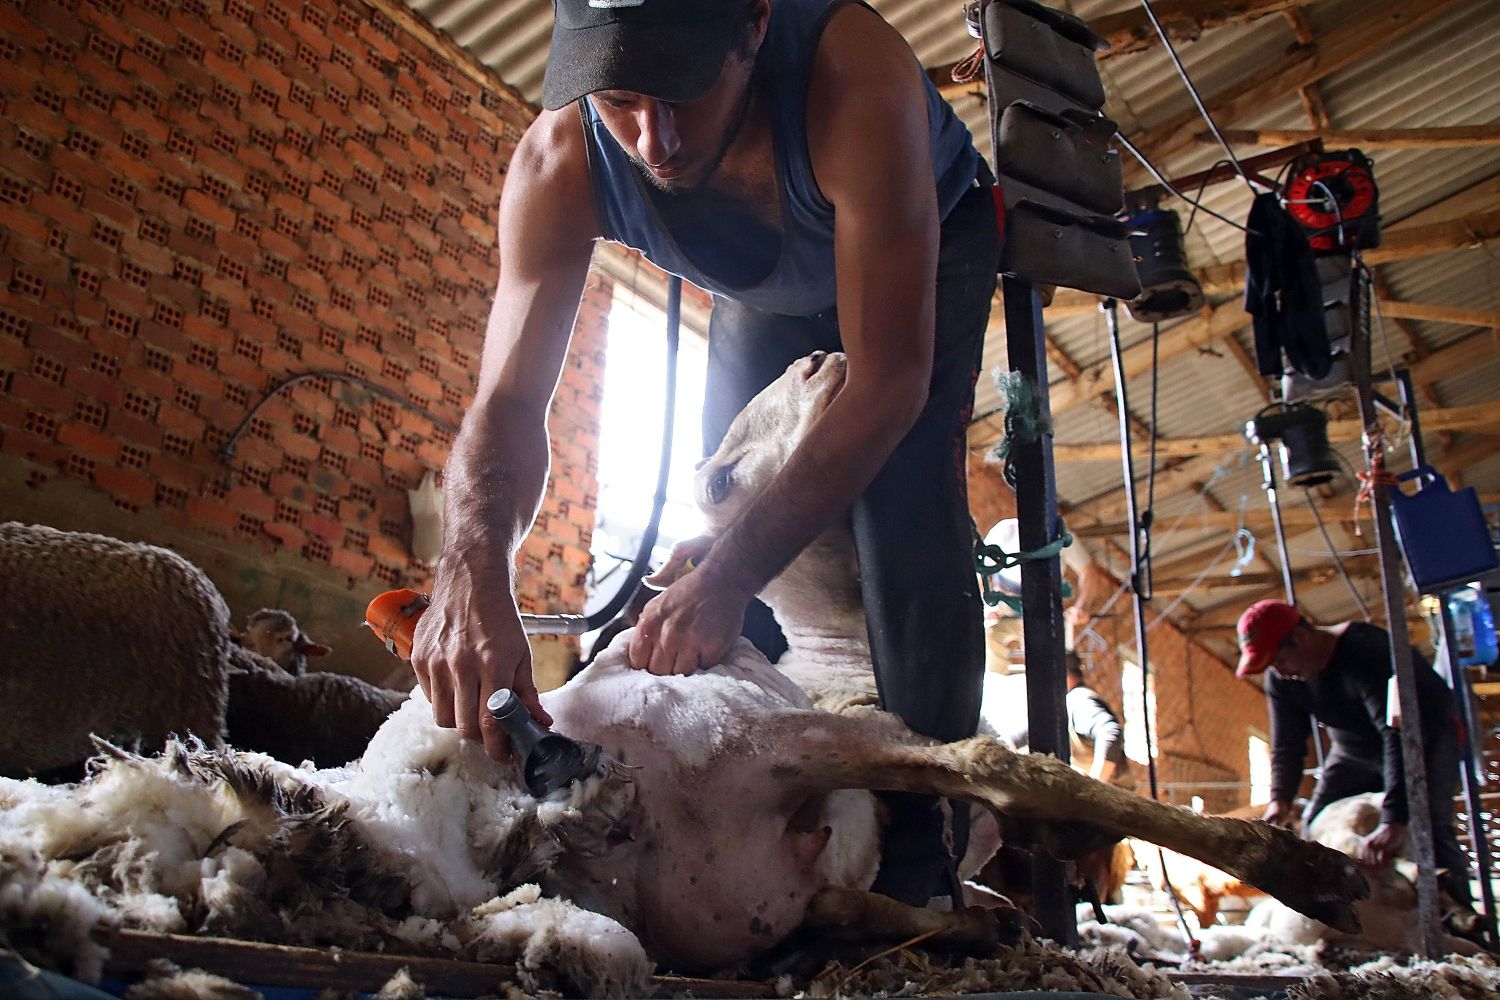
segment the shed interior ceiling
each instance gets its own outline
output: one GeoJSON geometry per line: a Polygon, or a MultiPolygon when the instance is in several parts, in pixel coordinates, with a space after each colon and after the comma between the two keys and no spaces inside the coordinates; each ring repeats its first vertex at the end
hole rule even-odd
{"type": "MultiPolygon", "coordinates": [[[[1333,128],[1344,130],[1425,128],[1500,124],[1500,3],[1465,0],[1415,28],[1392,31],[1365,54],[1312,84],[1333,128]]],[[[1379,264],[1385,296],[1400,302],[1457,307],[1489,315],[1485,324],[1382,318],[1374,344],[1377,365],[1387,365],[1387,351],[1412,363],[1483,337],[1494,349],[1424,388],[1423,406],[1453,407],[1500,400],[1500,338],[1492,322],[1500,312],[1500,263],[1495,242],[1379,264]]],[[[1304,16],[1316,49],[1324,39],[1346,36],[1385,5],[1367,0],[1305,0],[1247,22],[1222,24],[1176,44],[1180,57],[1210,106],[1227,89],[1265,80],[1267,69],[1299,44],[1293,17],[1304,16]]],[[[1440,148],[1373,148],[1384,226],[1424,224],[1500,210],[1500,143],[1440,148]]],[[[529,100],[538,101],[552,23],[550,0],[411,0],[411,6],[529,100]]],[[[1224,341],[1165,360],[1160,367],[1158,427],[1165,438],[1235,433],[1268,397],[1224,341]]],[[[1149,139],[1153,128],[1191,108],[1191,100],[1163,47],[1102,58],[1108,113],[1132,139],[1149,139]]],[[[973,51],[958,0],[872,0],[872,5],[902,32],[925,67],[949,65],[973,51]]],[[[1208,496],[1179,492],[1162,495],[1159,525],[1169,525],[1181,511],[1207,508],[1264,510],[1258,466],[1242,450],[1195,460],[1208,496]]],[[[1072,524],[1091,523],[1090,508],[1119,497],[1119,461],[1066,461],[1059,464],[1059,489],[1072,524]]],[[[1059,351],[1082,368],[1109,360],[1107,333],[1097,312],[1048,316],[1047,332],[1059,351]]],[[[1447,448],[1480,456],[1461,470],[1463,483],[1500,500],[1500,465],[1492,448],[1466,446],[1479,434],[1500,435],[1500,424],[1426,436],[1438,463],[1447,448]]],[[[1243,234],[1201,211],[1185,236],[1191,265],[1205,267],[1244,260],[1243,234]]],[[[1222,130],[1315,128],[1296,87],[1282,87],[1281,94],[1236,118],[1217,121],[1222,130]]],[[[1095,399],[1057,414],[1058,443],[1105,442],[1116,437],[1116,417],[1095,399]]],[[[1229,586],[1230,561],[1189,596],[1178,612],[1185,627],[1210,611],[1276,592],[1229,586]]],[[[1298,594],[1325,621],[1357,616],[1360,610],[1343,582],[1337,579],[1298,594]]],[[[1339,547],[1360,548],[1370,542],[1350,535],[1351,477],[1345,476],[1323,507],[1339,547]]],[[[1226,535],[1220,528],[1194,529],[1189,515],[1155,556],[1162,561],[1196,547],[1218,549],[1226,535]]],[[[1201,195],[1204,206],[1237,221],[1246,218],[1251,195],[1244,183],[1210,185],[1201,195]]],[[[1171,177],[1205,169],[1223,157],[1223,150],[1204,141],[1165,158],[1157,165],[1171,177]]],[[[985,101],[973,88],[949,98],[987,156],[990,148],[985,101]]],[[[1313,531],[1292,536],[1292,561],[1299,570],[1331,566],[1322,538],[1313,531]]],[[[1052,3],[1087,20],[1140,8],[1127,0],[1076,0],[1052,3]]],[[[1132,415],[1150,423],[1150,374],[1130,380],[1132,415]]],[[[1004,330],[993,329],[984,354],[988,370],[1005,367],[1004,330]]],[[[992,380],[985,377],[977,389],[976,414],[991,412],[1001,404],[992,380]]],[[[1153,332],[1122,311],[1125,344],[1148,344],[1153,332]]],[[[1345,443],[1339,449],[1355,467],[1363,463],[1357,444],[1345,443]]],[[[1260,550],[1275,559],[1271,532],[1259,528],[1260,550]]],[[[1127,187],[1148,180],[1127,161],[1127,187]]],[[[1234,336],[1242,352],[1254,353],[1248,330],[1234,336]]],[[[1355,581],[1368,598],[1379,593],[1367,575],[1355,581]]],[[[1204,631],[1203,639],[1221,646],[1233,637],[1204,631]]],[[[1392,453],[1393,465],[1405,467],[1405,449],[1392,453]]],[[[1268,148],[1238,146],[1241,158],[1268,148]]],[[[1052,365],[1054,387],[1068,377],[1052,365]]],[[[1172,203],[1186,221],[1190,206],[1172,203]]]]}

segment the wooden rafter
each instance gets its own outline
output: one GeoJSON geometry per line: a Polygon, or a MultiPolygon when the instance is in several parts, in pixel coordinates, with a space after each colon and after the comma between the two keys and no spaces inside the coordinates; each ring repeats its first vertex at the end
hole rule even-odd
{"type": "MultiPolygon", "coordinates": [[[[1226,141],[1238,146],[1259,146],[1277,148],[1321,138],[1327,148],[1357,147],[1363,150],[1388,149],[1438,149],[1500,146],[1500,124],[1388,129],[1336,129],[1325,126],[1303,129],[1228,130],[1223,133],[1226,141]]],[[[1217,141],[1206,129],[1196,136],[1197,143],[1217,145],[1217,141]]]]}
{"type": "Polygon", "coordinates": [[[1500,310],[1480,310],[1441,305],[1401,301],[1389,298],[1380,298],[1378,303],[1384,316],[1393,318],[1447,323],[1500,329],[1500,310]]]}
{"type": "MultiPolygon", "coordinates": [[[[1490,435],[1500,435],[1500,400],[1469,405],[1427,410],[1420,415],[1424,432],[1449,431],[1465,431],[1490,435]]],[[[1199,455],[1221,455],[1250,447],[1242,434],[1222,434],[1196,437],[1160,438],[1156,443],[1157,457],[1181,457],[1199,455]]],[[[1119,459],[1120,446],[1118,441],[1054,445],[1054,456],[1056,461],[1098,461],[1119,459]]],[[[1329,441],[1357,441],[1362,435],[1361,425],[1356,420],[1335,420],[1328,423],[1329,441]]],[[[1136,455],[1141,456],[1148,454],[1149,443],[1142,442],[1135,445],[1136,455]]]]}
{"type": "MultiPolygon", "coordinates": [[[[1233,531],[1243,524],[1254,531],[1272,527],[1272,515],[1263,502],[1256,502],[1242,513],[1236,510],[1205,510],[1187,515],[1184,524],[1185,530],[1233,531]]],[[[1075,535],[1086,538],[1119,536],[1128,533],[1129,527],[1123,520],[1103,521],[1071,529],[1075,535]]],[[[1289,527],[1314,527],[1316,522],[1313,512],[1302,503],[1286,505],[1283,509],[1283,523],[1289,527]]],[[[1348,518],[1348,497],[1341,502],[1344,509],[1337,512],[1330,510],[1324,514],[1325,523],[1348,518]]]]}
{"type": "Polygon", "coordinates": [[[1464,473],[1467,468],[1477,462],[1492,457],[1500,451],[1493,438],[1475,436],[1462,441],[1456,441],[1439,453],[1435,459],[1429,459],[1439,472],[1456,488],[1464,485],[1464,473]]]}
{"type": "Polygon", "coordinates": [[[1451,251],[1481,247],[1500,238],[1500,211],[1491,211],[1411,228],[1394,227],[1383,234],[1381,246],[1364,252],[1363,256],[1366,264],[1375,265],[1451,251]]]}
{"type": "MultiPolygon", "coordinates": [[[[1174,43],[1195,40],[1205,31],[1221,26],[1248,22],[1269,15],[1315,3],[1320,0],[1157,0],[1152,6],[1174,43]]],[[[1098,54],[1100,59],[1149,50],[1159,45],[1159,38],[1143,10],[1138,6],[1089,21],[1090,28],[1107,42],[1109,47],[1098,54]]],[[[928,76],[946,97],[975,88],[975,83],[956,83],[951,79],[956,62],[927,69],[928,76]]]]}
{"type": "MultiPolygon", "coordinates": [[[[1310,83],[1298,89],[1299,94],[1310,123],[1314,129],[1327,128],[1331,122],[1324,103],[1320,87],[1317,83],[1310,83]]],[[[1301,9],[1289,9],[1282,12],[1284,18],[1292,28],[1298,43],[1305,47],[1312,47],[1316,41],[1314,29],[1306,15],[1301,9]]]]}
{"type": "MultiPolygon", "coordinates": [[[[1205,99],[1205,105],[1221,127],[1244,118],[1387,47],[1425,23],[1459,6],[1464,0],[1429,0],[1417,5],[1405,0],[1385,0],[1364,6],[1317,41],[1315,48],[1299,46],[1249,77],[1205,99]]],[[[1173,157],[1195,146],[1203,122],[1196,108],[1189,108],[1140,136],[1133,137],[1136,145],[1161,168],[1173,157]]],[[[1142,170],[1126,168],[1130,176],[1139,176],[1142,170]]]]}
{"type": "MultiPolygon", "coordinates": [[[[1210,588],[1215,590],[1248,587],[1281,589],[1284,581],[1280,572],[1256,571],[1243,573],[1237,577],[1224,573],[1212,573],[1197,581],[1196,589],[1210,588]]],[[[1294,569],[1291,575],[1295,584],[1317,586],[1339,578],[1337,567],[1330,564],[1294,569]]],[[[1153,591],[1158,596],[1175,596],[1185,591],[1195,582],[1196,574],[1191,577],[1160,579],[1153,582],[1153,591]]],[[[1378,566],[1372,561],[1356,561],[1345,559],[1345,565],[1352,578],[1374,578],[1378,576],[1378,566]]]]}

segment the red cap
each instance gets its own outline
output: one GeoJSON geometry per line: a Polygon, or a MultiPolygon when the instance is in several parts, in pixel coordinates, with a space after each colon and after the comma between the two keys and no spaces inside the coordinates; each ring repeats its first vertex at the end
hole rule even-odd
{"type": "Polygon", "coordinates": [[[1278,648],[1302,620],[1300,613],[1292,606],[1277,600],[1262,600],[1252,605],[1240,616],[1237,626],[1237,637],[1241,652],[1236,673],[1237,677],[1244,678],[1264,671],[1274,658],[1278,648]]]}

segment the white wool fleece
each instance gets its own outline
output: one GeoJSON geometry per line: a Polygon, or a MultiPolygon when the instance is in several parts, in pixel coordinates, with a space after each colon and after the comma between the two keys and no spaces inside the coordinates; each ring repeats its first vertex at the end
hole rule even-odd
{"type": "Polygon", "coordinates": [[[519,788],[515,767],[492,762],[479,744],[461,739],[456,730],[439,728],[433,722],[430,704],[419,688],[378,730],[362,759],[328,788],[349,801],[349,815],[360,823],[362,836],[381,850],[398,857],[410,882],[413,906],[423,914],[439,916],[461,913],[493,897],[496,886],[492,863],[536,801],[519,788]]]}
{"type": "Polygon", "coordinates": [[[599,996],[618,997],[643,995],[650,985],[653,964],[634,935],[613,920],[580,908],[566,900],[541,897],[539,887],[528,883],[473,910],[471,927],[478,933],[469,946],[468,957],[477,961],[514,961],[526,988],[535,991],[556,987],[538,974],[555,969],[574,982],[594,982],[599,996]]]}

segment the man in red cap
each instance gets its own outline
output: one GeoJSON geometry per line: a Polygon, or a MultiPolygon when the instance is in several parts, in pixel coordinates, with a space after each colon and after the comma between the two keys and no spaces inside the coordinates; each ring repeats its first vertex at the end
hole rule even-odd
{"type": "MultiPolygon", "coordinates": [[[[1409,820],[1399,727],[1389,723],[1387,700],[1392,674],[1390,634],[1364,621],[1321,626],[1307,622],[1293,606],[1269,599],[1255,603],[1240,616],[1237,631],[1241,654],[1236,674],[1243,679],[1270,669],[1264,681],[1271,727],[1272,761],[1271,801],[1262,819],[1283,826],[1292,820],[1292,803],[1300,784],[1313,718],[1326,726],[1332,745],[1303,818],[1304,829],[1327,804],[1357,794],[1383,790],[1382,823],[1362,844],[1360,861],[1374,866],[1390,862],[1404,845],[1409,820]]],[[[1459,771],[1458,727],[1451,692],[1421,654],[1413,650],[1436,862],[1446,873],[1440,882],[1457,903],[1471,903],[1466,856],[1454,832],[1452,804],[1459,771]]]]}

